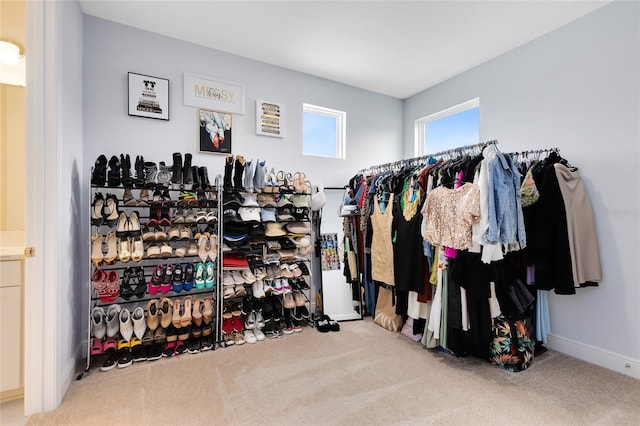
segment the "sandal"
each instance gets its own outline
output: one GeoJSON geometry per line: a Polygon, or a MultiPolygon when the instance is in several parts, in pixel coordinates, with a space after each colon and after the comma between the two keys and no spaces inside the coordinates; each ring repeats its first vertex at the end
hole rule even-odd
{"type": "Polygon", "coordinates": [[[286,192],[289,193],[293,193],[295,192],[295,188],[293,183],[293,179],[291,173],[286,173],[285,176],[285,180],[286,192]]]}
{"type": "Polygon", "coordinates": [[[199,262],[196,267],[195,275],[195,279],[194,280],[196,289],[201,290],[205,288],[205,265],[203,262],[199,262]]]}
{"type": "Polygon", "coordinates": [[[168,264],[167,266],[163,268],[164,270],[164,274],[162,278],[162,282],[160,286],[160,291],[162,294],[166,294],[171,290],[172,286],[171,279],[173,271],[173,267],[172,264],[168,264]]]}
{"type": "MultiPolygon", "coordinates": [[[[213,299],[210,297],[208,297],[203,299],[202,320],[204,325],[206,326],[211,324],[213,316],[213,299]]],[[[204,334],[204,329],[203,331],[203,336],[204,334]]]]}
{"type": "Polygon", "coordinates": [[[135,262],[140,262],[143,258],[144,254],[144,250],[143,243],[141,237],[138,236],[133,238],[133,250],[131,254],[131,259],[135,262]]]}
{"type": "Polygon", "coordinates": [[[295,172],[293,176],[293,182],[294,192],[297,194],[302,194],[303,192],[303,187],[301,177],[301,173],[299,172],[295,172]]]}
{"type": "Polygon", "coordinates": [[[104,256],[102,251],[103,235],[97,232],[91,236],[92,247],[91,258],[93,265],[97,267],[101,266],[103,259],[104,261],[104,256]]]}
{"type": "Polygon", "coordinates": [[[103,346],[102,339],[96,338],[94,338],[90,350],[90,354],[93,355],[99,355],[104,353],[104,348],[103,346]]]}
{"type": "Polygon", "coordinates": [[[151,276],[150,280],[148,284],[148,290],[150,295],[156,295],[160,289],[160,287],[164,274],[164,269],[162,264],[158,264],[154,269],[151,276]]]}
{"type": "Polygon", "coordinates": [[[192,318],[192,296],[186,296],[183,301],[184,308],[183,313],[181,317],[181,324],[183,328],[185,328],[189,325],[191,324],[192,318]]]}
{"type": "Polygon", "coordinates": [[[300,173],[300,178],[301,194],[311,194],[311,185],[305,174],[306,173],[300,173]]]}
{"type": "Polygon", "coordinates": [[[105,221],[109,227],[113,227],[119,220],[118,209],[118,199],[112,194],[107,194],[106,201],[106,208],[105,221]]]}
{"type": "Polygon", "coordinates": [[[194,266],[192,263],[188,263],[184,266],[183,281],[183,289],[186,291],[190,291],[194,286],[194,266]]]}
{"type": "Polygon", "coordinates": [[[142,229],[142,240],[145,242],[151,241],[155,240],[155,232],[150,229],[147,222],[142,229]]]}
{"type": "Polygon", "coordinates": [[[172,304],[171,300],[165,297],[160,302],[159,307],[160,325],[159,329],[166,329],[171,324],[172,316],[172,304]]]}
{"type": "Polygon", "coordinates": [[[128,301],[134,294],[134,292],[131,287],[131,283],[133,276],[133,271],[131,267],[127,267],[123,273],[122,282],[120,286],[121,297],[128,301]]]}
{"type": "Polygon", "coordinates": [[[277,176],[276,174],[278,192],[281,193],[289,192],[288,191],[286,179],[285,172],[281,171],[278,171],[277,176]]]}
{"type": "Polygon", "coordinates": [[[114,352],[117,348],[117,346],[116,341],[114,337],[106,337],[102,343],[103,351],[103,353],[114,352]]]}
{"type": "Polygon", "coordinates": [[[104,217],[103,213],[104,205],[105,201],[102,193],[97,192],[94,197],[94,201],[92,205],[91,224],[98,227],[104,223],[104,217]]]}
{"type": "Polygon", "coordinates": [[[143,267],[135,267],[135,277],[137,281],[137,284],[134,292],[137,298],[140,299],[147,293],[147,285],[143,267]]]}
{"type": "Polygon", "coordinates": [[[169,244],[165,243],[164,242],[160,248],[160,253],[161,257],[166,258],[171,257],[172,253],[172,248],[169,244]]]}
{"type": "Polygon", "coordinates": [[[104,302],[112,303],[118,298],[120,294],[119,277],[118,272],[112,270],[107,273],[106,283],[106,294],[104,302]]]}
{"type": "Polygon", "coordinates": [[[118,257],[120,261],[124,262],[128,262],[131,258],[130,244],[130,240],[127,238],[122,238],[119,240],[118,249],[118,257]]]}

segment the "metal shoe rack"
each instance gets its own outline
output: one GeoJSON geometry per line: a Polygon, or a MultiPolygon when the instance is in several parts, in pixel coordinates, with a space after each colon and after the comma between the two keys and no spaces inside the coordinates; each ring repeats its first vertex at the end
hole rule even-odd
{"type": "MultiPolygon", "coordinates": [[[[308,316],[298,320],[300,324],[314,325],[309,312],[311,304],[310,298],[312,274],[313,243],[309,248],[308,254],[301,256],[295,255],[296,260],[286,261],[279,256],[278,249],[269,249],[269,241],[275,242],[281,239],[287,240],[291,234],[285,235],[279,238],[270,238],[265,235],[251,238],[251,233],[240,248],[234,247],[222,251],[222,257],[238,255],[245,258],[256,257],[260,259],[257,263],[262,263],[267,268],[271,265],[275,265],[280,269],[281,263],[305,263],[309,272],[298,277],[307,282],[308,287],[301,291],[308,316]]],[[[221,282],[220,289],[221,308],[220,313],[224,312],[224,304],[241,306],[240,320],[244,326],[247,316],[246,312],[251,312],[252,308],[244,306],[247,302],[254,303],[255,296],[252,283],[246,281],[241,284],[235,282],[234,287],[239,284],[244,287],[246,295],[224,295],[226,286],[221,282]]],[[[233,192],[223,192],[223,212],[228,210],[227,203],[230,197],[239,198],[240,203],[248,196],[253,197],[266,196],[273,197],[277,201],[280,197],[303,196],[310,198],[310,194],[302,193],[285,193],[275,192],[271,193],[259,192],[231,191],[233,192]]],[[[283,336],[285,311],[289,310],[293,315],[293,308],[286,308],[284,300],[285,292],[277,293],[270,290],[269,285],[274,279],[265,278],[261,279],[256,276],[258,282],[263,281],[266,297],[275,296],[280,300],[280,319],[276,321],[279,325],[277,335],[266,333],[266,339],[283,336]]],[[[256,275],[256,268],[252,266],[242,267],[225,266],[222,259],[221,264],[221,275],[233,271],[241,272],[248,269],[252,274],[256,275]]],[[[221,332],[220,338],[222,347],[227,347],[235,343],[228,341],[232,337],[221,332]]],[[[307,219],[303,221],[309,224],[309,231],[305,235],[311,243],[311,209],[307,208],[307,219]]],[[[265,223],[243,222],[238,213],[238,219],[247,225],[262,226],[266,227],[265,223]]],[[[266,300],[264,296],[258,300],[259,307],[266,300]]],[[[289,221],[276,220],[284,227],[289,221]]],[[[274,207],[279,215],[282,211],[282,207],[274,207]]],[[[234,328],[233,334],[242,333],[234,328]]],[[[226,319],[220,317],[221,326],[226,319]]],[[[268,327],[269,319],[265,318],[267,324],[265,331],[268,327]]],[[[239,208],[230,208],[237,213],[239,208]]],[[[287,282],[287,278],[277,277],[283,279],[287,282]]]]}
{"type": "MultiPolygon", "coordinates": [[[[145,311],[145,323],[149,314],[145,310],[148,300],[166,298],[173,300],[190,295],[197,297],[213,297],[214,309],[211,325],[212,329],[213,351],[220,346],[221,338],[222,287],[221,283],[222,207],[222,193],[221,176],[217,175],[210,189],[205,193],[210,202],[216,199],[212,206],[209,201],[206,208],[195,205],[179,205],[181,191],[163,188],[158,190],[168,193],[171,199],[162,206],[169,208],[171,219],[175,218],[176,211],[181,208],[185,210],[198,210],[207,209],[214,212],[218,221],[215,225],[218,244],[215,265],[215,280],[213,288],[198,289],[194,286],[190,291],[181,291],[177,293],[172,290],[164,294],[160,292],[154,295],[149,294],[148,287],[140,298],[135,295],[125,300],[121,294],[114,300],[106,302],[100,299],[92,281],[93,274],[98,269],[117,272],[120,280],[127,267],[143,267],[146,287],[150,281],[153,269],[159,264],[176,263],[184,264],[193,263],[195,276],[195,266],[201,259],[196,255],[175,256],[175,248],[185,244],[186,240],[171,240],[167,238],[166,243],[172,247],[171,256],[147,258],[147,243],[144,244],[144,254],[142,260],[122,262],[119,255],[111,265],[103,263],[98,267],[90,260],[90,269],[88,299],[88,320],[86,366],[83,372],[78,375],[77,380],[81,379],[90,369],[95,358],[108,356],[107,354],[91,355],[91,349],[93,341],[92,324],[92,314],[94,307],[101,306],[106,308],[112,304],[117,304],[128,309],[132,314],[136,307],[141,306],[145,311]]],[[[150,212],[159,205],[154,205],[151,196],[156,188],[148,188],[150,198],[147,206],[125,206],[123,198],[125,188],[121,186],[96,186],[92,185],[90,189],[90,200],[94,200],[96,192],[111,193],[118,197],[118,213],[123,212],[129,217],[134,210],[138,213],[141,229],[150,218],[150,212]]],[[[90,236],[97,232],[105,236],[110,232],[115,232],[117,225],[110,227],[105,223],[99,226],[91,225],[90,236]]],[[[214,226],[210,223],[197,223],[190,223],[192,238],[186,244],[191,245],[197,232],[203,232],[207,227],[214,226]]],[[[89,258],[91,260],[92,243],[90,238],[89,245],[89,258]]],[[[102,248],[104,254],[108,248],[105,241],[102,248]]],[[[133,194],[144,188],[133,188],[133,194]]]]}

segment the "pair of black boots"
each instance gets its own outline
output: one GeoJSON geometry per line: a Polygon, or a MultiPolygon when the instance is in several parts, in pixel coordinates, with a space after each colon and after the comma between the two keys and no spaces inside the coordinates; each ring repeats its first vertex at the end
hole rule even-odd
{"type": "Polygon", "coordinates": [[[226,157],[224,174],[223,185],[224,192],[228,194],[235,192],[244,192],[243,181],[244,167],[246,161],[243,156],[239,155],[236,156],[230,155],[226,157]]]}
{"type": "Polygon", "coordinates": [[[210,190],[210,183],[208,175],[208,171],[206,167],[198,167],[192,165],[192,156],[189,152],[185,154],[183,163],[181,153],[173,153],[173,159],[171,183],[171,188],[175,190],[182,189],[188,191],[200,189],[203,190],[210,190]]]}
{"type": "Polygon", "coordinates": [[[129,155],[120,154],[120,157],[114,155],[108,162],[106,157],[104,155],[100,155],[96,161],[91,176],[91,185],[98,186],[104,187],[106,183],[110,187],[117,187],[121,185],[127,188],[132,188],[134,183],[131,171],[131,161],[129,155]],[[109,168],[107,171],[107,164],[109,168]]]}

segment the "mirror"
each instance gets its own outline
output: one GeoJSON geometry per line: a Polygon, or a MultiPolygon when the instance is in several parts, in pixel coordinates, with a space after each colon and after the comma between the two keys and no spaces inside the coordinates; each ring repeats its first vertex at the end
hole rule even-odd
{"type": "MultiPolygon", "coordinates": [[[[343,219],[349,220],[356,227],[355,218],[345,218],[339,216],[343,200],[344,188],[325,188],[327,202],[322,211],[320,230],[320,234],[317,238],[321,244],[320,262],[321,268],[321,280],[323,313],[337,321],[354,320],[362,319],[362,294],[360,280],[359,265],[356,265],[356,279],[350,283],[345,276],[345,261],[343,219]]],[[[354,240],[353,250],[358,250],[354,240]]],[[[355,257],[356,264],[358,258],[357,253],[355,257]]]]}

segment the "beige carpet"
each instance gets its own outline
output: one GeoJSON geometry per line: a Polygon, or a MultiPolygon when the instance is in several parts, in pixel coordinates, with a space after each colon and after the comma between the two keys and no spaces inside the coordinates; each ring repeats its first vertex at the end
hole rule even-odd
{"type": "Polygon", "coordinates": [[[60,408],[44,415],[32,416],[28,425],[387,425],[427,425],[431,424],[488,425],[640,424],[640,381],[591,365],[552,351],[538,356],[529,370],[519,373],[509,373],[476,358],[458,358],[433,350],[428,350],[402,336],[385,331],[367,320],[341,323],[342,331],[323,334],[308,326],[302,333],[262,342],[193,355],[185,354],[177,358],[135,364],[130,367],[103,372],[93,368],[85,378],[72,384],[60,408]]]}

